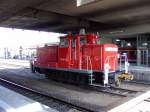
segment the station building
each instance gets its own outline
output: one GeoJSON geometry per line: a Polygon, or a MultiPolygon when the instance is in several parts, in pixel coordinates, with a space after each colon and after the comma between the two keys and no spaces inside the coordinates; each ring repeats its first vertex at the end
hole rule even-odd
{"type": "Polygon", "coordinates": [[[149,67],[150,65],[150,34],[146,33],[148,34],[141,34],[129,36],[126,37],[126,36],[118,38],[114,38],[113,41],[115,43],[118,45],[120,54],[126,53],[128,55],[129,63],[130,61],[131,65],[140,66],[144,66],[149,67]]]}

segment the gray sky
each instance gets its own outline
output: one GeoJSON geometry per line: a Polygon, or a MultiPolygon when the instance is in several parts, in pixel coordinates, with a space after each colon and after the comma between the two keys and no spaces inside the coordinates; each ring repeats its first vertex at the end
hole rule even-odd
{"type": "Polygon", "coordinates": [[[41,44],[48,43],[52,43],[59,42],[59,36],[62,36],[63,34],[48,32],[50,33],[46,32],[41,32],[37,31],[25,30],[17,29],[1,28],[0,26],[0,48],[8,47],[9,48],[18,48],[19,46],[28,47],[41,44]]]}

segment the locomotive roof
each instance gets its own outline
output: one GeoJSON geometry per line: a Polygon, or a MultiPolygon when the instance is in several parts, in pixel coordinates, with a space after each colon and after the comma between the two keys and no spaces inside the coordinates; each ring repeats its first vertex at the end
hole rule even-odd
{"type": "Polygon", "coordinates": [[[96,34],[86,34],[82,35],[68,35],[58,37],[60,38],[65,38],[69,36],[75,37],[78,36],[83,36],[81,37],[85,36],[85,37],[89,35],[94,35],[100,37],[96,34]]]}

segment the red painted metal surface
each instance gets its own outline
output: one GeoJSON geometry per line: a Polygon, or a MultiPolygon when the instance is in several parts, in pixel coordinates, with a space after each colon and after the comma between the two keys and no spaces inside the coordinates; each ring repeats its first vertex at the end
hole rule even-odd
{"type": "Polygon", "coordinates": [[[74,69],[78,69],[83,70],[81,69],[87,70],[91,70],[100,72],[104,71],[104,64],[107,63],[110,65],[110,71],[114,71],[117,69],[118,63],[118,48],[116,45],[112,44],[97,44],[97,40],[98,38],[97,36],[92,34],[90,34],[86,35],[72,36],[60,37],[60,44],[56,46],[48,46],[42,47],[37,49],[37,59],[34,64],[34,66],[43,67],[57,68],[74,69]]]}

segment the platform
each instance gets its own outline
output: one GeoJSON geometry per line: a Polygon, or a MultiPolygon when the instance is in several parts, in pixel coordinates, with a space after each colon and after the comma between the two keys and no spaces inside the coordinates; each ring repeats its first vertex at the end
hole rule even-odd
{"type": "Polygon", "coordinates": [[[149,91],[145,93],[127,102],[126,102],[123,104],[117,107],[110,110],[109,112],[149,112],[150,110],[150,91],[149,91]]]}
{"type": "Polygon", "coordinates": [[[131,66],[129,69],[130,72],[134,75],[134,79],[137,80],[146,81],[150,81],[150,67],[134,66],[131,66]]]}
{"type": "Polygon", "coordinates": [[[0,86],[0,112],[57,112],[57,111],[46,106],[37,102],[26,97],[13,91],[2,86],[0,86]]]}
{"type": "Polygon", "coordinates": [[[3,65],[7,65],[5,64],[10,65],[15,65],[16,67],[19,66],[17,67],[21,66],[19,67],[29,68],[30,66],[30,61],[29,60],[25,60],[13,59],[0,59],[0,64],[3,65]]]}

